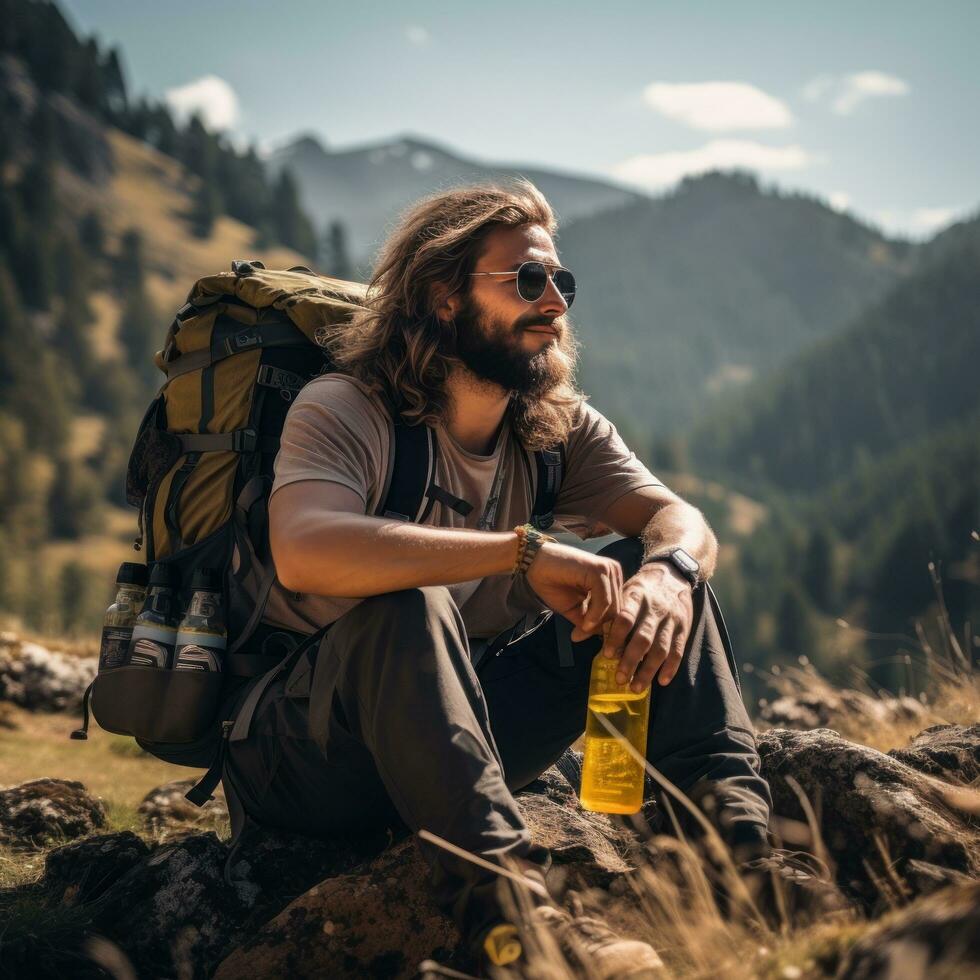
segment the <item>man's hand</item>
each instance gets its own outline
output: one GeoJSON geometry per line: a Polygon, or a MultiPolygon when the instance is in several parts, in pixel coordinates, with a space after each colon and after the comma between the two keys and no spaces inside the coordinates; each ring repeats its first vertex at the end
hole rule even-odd
{"type": "MultiPolygon", "coordinates": [[[[665,687],[677,673],[693,623],[692,585],[675,569],[666,562],[655,562],[641,567],[638,573],[624,584],[619,611],[611,617],[611,624],[607,629],[602,654],[610,659],[621,655],[617,683],[625,683],[632,677],[631,689],[638,693],[646,690],[659,670],[659,683],[665,687]]],[[[571,635],[572,641],[579,641],[592,634],[577,623],[571,635]]]]}
{"type": "Polygon", "coordinates": [[[611,622],[620,613],[623,596],[622,568],[618,561],[556,543],[544,542],[526,573],[528,582],[540,599],[550,608],[572,622],[575,628],[571,638],[580,640],[602,631],[602,623],[611,622]]]}

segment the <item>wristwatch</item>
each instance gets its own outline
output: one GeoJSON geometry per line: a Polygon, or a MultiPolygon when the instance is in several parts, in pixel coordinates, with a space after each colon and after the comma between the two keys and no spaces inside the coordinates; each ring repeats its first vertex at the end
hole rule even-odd
{"type": "Polygon", "coordinates": [[[700,580],[700,565],[691,555],[681,548],[675,548],[669,551],[652,555],[644,560],[640,565],[644,565],[654,562],[668,562],[688,580],[693,588],[697,588],[700,580]]]}

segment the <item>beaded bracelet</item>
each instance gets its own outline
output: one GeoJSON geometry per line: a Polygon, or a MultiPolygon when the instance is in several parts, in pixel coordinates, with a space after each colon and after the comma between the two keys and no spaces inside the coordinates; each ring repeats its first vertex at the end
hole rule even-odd
{"type": "Polygon", "coordinates": [[[539,531],[533,524],[526,524],[513,528],[519,539],[517,556],[511,573],[513,578],[520,574],[526,574],[537,553],[546,541],[554,542],[556,539],[539,531]]]}

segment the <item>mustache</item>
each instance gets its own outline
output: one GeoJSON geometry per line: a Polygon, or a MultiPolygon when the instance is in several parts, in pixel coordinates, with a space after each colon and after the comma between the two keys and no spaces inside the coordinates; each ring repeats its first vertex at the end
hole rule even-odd
{"type": "Polygon", "coordinates": [[[565,322],[563,317],[560,316],[555,318],[541,317],[534,317],[525,321],[519,322],[519,329],[526,329],[540,326],[553,329],[562,334],[565,330],[565,322]]]}

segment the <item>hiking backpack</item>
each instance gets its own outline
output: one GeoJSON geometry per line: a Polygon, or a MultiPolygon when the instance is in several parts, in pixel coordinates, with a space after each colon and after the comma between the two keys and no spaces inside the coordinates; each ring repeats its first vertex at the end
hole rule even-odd
{"type": "MultiPolygon", "coordinates": [[[[235,261],[230,272],[199,279],[175,317],[155,362],[167,379],[147,410],[138,431],[127,470],[126,499],[139,510],[136,550],[142,549],[148,566],[165,562],[178,572],[181,608],[190,601],[189,584],[196,569],[207,568],[220,572],[228,645],[219,671],[166,669],[130,664],[100,670],[84,696],[84,724],[71,737],[86,738],[89,704],[102,729],[136,738],[140,746],[167,762],[212,769],[187,797],[202,806],[220,777],[224,747],[235,721],[222,719],[223,736],[216,751],[214,736],[219,710],[231,682],[241,686],[258,677],[248,698],[248,720],[262,691],[298,649],[292,641],[277,649],[253,643],[276,575],[269,549],[267,506],[282,427],[291,402],[307,381],[333,370],[325,345],[326,337],[364,304],[366,286],[316,275],[304,267],[272,272],[256,261],[235,261]]],[[[397,412],[392,412],[388,472],[376,515],[422,523],[436,501],[467,515],[472,506],[435,484],[438,439],[428,425],[408,425],[397,412]]],[[[537,468],[536,492],[530,520],[543,530],[551,525],[564,465],[563,447],[528,454],[528,465],[537,468]]],[[[311,649],[316,633],[302,647],[311,649]]]]}

